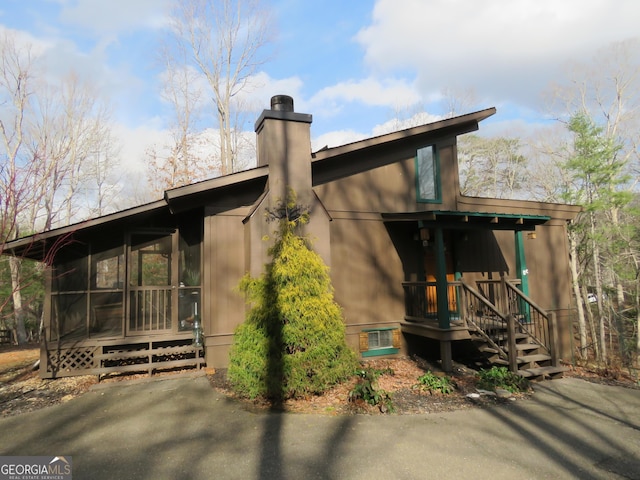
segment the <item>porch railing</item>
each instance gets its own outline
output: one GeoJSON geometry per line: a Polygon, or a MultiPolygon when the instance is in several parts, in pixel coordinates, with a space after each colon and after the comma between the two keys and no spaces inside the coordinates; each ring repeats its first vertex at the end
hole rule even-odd
{"type": "Polygon", "coordinates": [[[491,302],[481,293],[466,283],[460,281],[461,285],[460,290],[461,294],[462,316],[466,325],[469,329],[473,329],[476,334],[484,338],[485,342],[496,352],[494,353],[504,360],[509,362],[511,370],[516,365],[515,360],[515,356],[511,359],[508,354],[497,342],[498,338],[496,337],[495,332],[506,332],[507,336],[507,343],[511,351],[515,351],[515,331],[513,317],[504,314],[491,302]]]}
{"type": "Polygon", "coordinates": [[[136,290],[131,290],[130,295],[129,330],[137,332],[149,331],[166,330],[171,329],[171,287],[140,287],[136,290]]]}
{"type": "MultiPolygon", "coordinates": [[[[519,289],[520,281],[502,279],[476,282],[477,289],[462,281],[448,283],[449,310],[451,319],[460,319],[463,325],[483,336],[500,357],[509,361],[511,369],[516,368],[516,355],[509,356],[506,350],[500,347],[493,339],[500,335],[495,333],[501,330],[507,338],[507,348],[516,353],[515,342],[516,333],[524,333],[545,352],[552,357],[552,364],[557,366],[557,327],[553,312],[547,312],[539,306],[519,289]]],[[[404,282],[403,286],[405,293],[405,320],[417,322],[437,319],[437,286],[435,282],[404,282]]]]}
{"type": "Polygon", "coordinates": [[[514,281],[505,279],[504,284],[505,295],[508,303],[508,310],[518,321],[519,327],[522,332],[528,334],[530,338],[540,346],[546,353],[552,357],[552,364],[557,365],[557,354],[558,350],[557,339],[557,326],[554,312],[547,312],[540,307],[530,298],[522,292],[514,281]]]}
{"type": "MultiPolygon", "coordinates": [[[[405,318],[409,321],[421,321],[437,318],[437,287],[436,282],[424,282],[404,282],[403,287],[405,295],[405,318]]],[[[460,317],[459,306],[458,300],[459,296],[460,282],[449,282],[447,288],[449,310],[450,316],[455,319],[460,317]]]]}

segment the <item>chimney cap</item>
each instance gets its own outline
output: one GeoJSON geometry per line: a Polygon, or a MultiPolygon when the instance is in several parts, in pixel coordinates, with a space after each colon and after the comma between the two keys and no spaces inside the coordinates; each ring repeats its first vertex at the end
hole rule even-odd
{"type": "Polygon", "coordinates": [[[307,123],[312,123],[312,114],[295,113],[293,109],[293,98],[287,95],[276,95],[271,98],[271,110],[264,110],[254,125],[255,131],[257,134],[261,129],[263,124],[266,119],[307,123]]]}
{"type": "Polygon", "coordinates": [[[292,112],[294,111],[294,101],[292,97],[287,95],[276,95],[272,97],[270,102],[271,106],[271,110],[275,111],[292,112]]]}

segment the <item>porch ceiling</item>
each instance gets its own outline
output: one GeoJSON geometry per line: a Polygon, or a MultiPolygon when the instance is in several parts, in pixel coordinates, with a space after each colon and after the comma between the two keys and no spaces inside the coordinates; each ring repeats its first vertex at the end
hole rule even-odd
{"type": "Polygon", "coordinates": [[[536,225],[541,225],[548,221],[551,217],[543,215],[533,215],[498,213],[480,212],[449,211],[423,211],[419,212],[395,213],[382,213],[381,216],[386,221],[419,221],[426,225],[437,225],[444,228],[451,229],[476,229],[478,228],[492,230],[518,230],[529,231],[534,230],[536,225]]]}

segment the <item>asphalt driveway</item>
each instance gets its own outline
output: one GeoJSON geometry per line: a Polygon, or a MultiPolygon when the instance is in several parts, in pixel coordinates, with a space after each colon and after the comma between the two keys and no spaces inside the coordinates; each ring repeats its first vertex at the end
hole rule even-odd
{"type": "Polygon", "coordinates": [[[331,416],[250,412],[215,392],[204,376],[190,376],[130,384],[114,384],[90,392],[67,403],[27,414],[0,420],[0,455],[23,455],[72,456],[74,479],[378,479],[640,479],[640,390],[593,384],[570,378],[536,384],[534,397],[497,407],[425,415],[355,416],[331,416]]]}

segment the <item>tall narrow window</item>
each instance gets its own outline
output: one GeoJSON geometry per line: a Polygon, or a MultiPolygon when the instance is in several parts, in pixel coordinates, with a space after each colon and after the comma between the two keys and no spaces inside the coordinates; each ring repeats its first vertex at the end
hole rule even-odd
{"type": "Polygon", "coordinates": [[[438,161],[434,146],[428,146],[417,151],[416,161],[417,183],[417,189],[418,201],[429,202],[441,202],[441,197],[438,161]]]}

